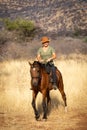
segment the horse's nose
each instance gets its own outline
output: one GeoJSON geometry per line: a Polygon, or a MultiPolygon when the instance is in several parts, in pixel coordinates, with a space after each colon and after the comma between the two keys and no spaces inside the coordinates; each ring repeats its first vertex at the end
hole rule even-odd
{"type": "Polygon", "coordinates": [[[34,87],[37,87],[38,85],[38,81],[34,80],[33,79],[32,83],[34,87]]]}
{"type": "Polygon", "coordinates": [[[33,86],[36,87],[39,85],[35,82],[33,82],[33,86]]]}

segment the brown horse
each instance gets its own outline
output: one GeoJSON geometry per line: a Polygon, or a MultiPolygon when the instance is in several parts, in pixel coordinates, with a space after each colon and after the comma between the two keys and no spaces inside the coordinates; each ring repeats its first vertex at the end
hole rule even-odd
{"type": "MultiPolygon", "coordinates": [[[[43,97],[42,101],[43,111],[43,119],[47,119],[47,112],[48,104],[49,104],[51,100],[49,92],[53,89],[52,84],[52,82],[50,82],[50,74],[47,74],[46,70],[44,69],[45,68],[40,65],[42,64],[36,61],[35,60],[32,64],[29,62],[30,67],[31,81],[31,87],[33,92],[32,107],[33,107],[36,120],[38,120],[40,116],[38,110],[36,108],[36,99],[38,92],[41,92],[43,97]]],[[[62,96],[64,103],[65,107],[67,106],[66,99],[66,94],[65,96],[63,81],[62,76],[59,70],[56,68],[56,75],[58,80],[57,81],[57,86],[62,96]]]]}

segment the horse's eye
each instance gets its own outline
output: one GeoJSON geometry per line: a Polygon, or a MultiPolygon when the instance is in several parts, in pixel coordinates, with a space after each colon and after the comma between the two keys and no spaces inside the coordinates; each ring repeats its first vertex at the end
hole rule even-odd
{"type": "Polygon", "coordinates": [[[30,67],[33,69],[33,66],[30,67]]]}

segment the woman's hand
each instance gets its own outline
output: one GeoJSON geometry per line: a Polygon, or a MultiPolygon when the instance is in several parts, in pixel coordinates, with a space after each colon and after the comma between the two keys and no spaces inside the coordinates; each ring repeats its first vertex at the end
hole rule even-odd
{"type": "Polygon", "coordinates": [[[44,60],[40,59],[42,60],[39,60],[40,63],[44,63],[44,60]]]}
{"type": "Polygon", "coordinates": [[[53,59],[51,58],[50,58],[45,61],[48,62],[49,62],[53,59]]]}

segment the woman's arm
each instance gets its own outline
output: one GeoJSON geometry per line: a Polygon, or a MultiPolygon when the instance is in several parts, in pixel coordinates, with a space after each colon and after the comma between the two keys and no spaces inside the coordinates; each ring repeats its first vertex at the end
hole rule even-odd
{"type": "Polygon", "coordinates": [[[56,54],[54,53],[53,52],[52,57],[51,57],[46,61],[48,62],[52,60],[56,59],[56,54]]]}
{"type": "Polygon", "coordinates": [[[43,58],[42,60],[40,54],[37,55],[37,60],[40,62],[44,62],[43,58]]]}

